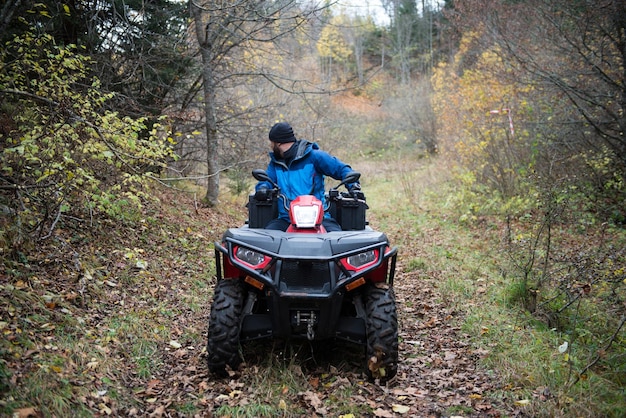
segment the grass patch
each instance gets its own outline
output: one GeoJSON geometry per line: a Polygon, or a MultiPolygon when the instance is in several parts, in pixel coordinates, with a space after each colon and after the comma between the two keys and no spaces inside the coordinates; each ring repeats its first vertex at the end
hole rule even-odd
{"type": "Polygon", "coordinates": [[[408,272],[419,271],[423,271],[427,270],[427,262],[425,259],[418,257],[409,260],[406,264],[406,271],[408,272]]]}
{"type": "Polygon", "coordinates": [[[215,415],[219,417],[233,417],[244,418],[267,417],[271,417],[284,415],[286,407],[282,409],[278,407],[264,404],[258,404],[254,403],[252,404],[237,406],[223,405],[218,407],[215,411],[215,415]]]}

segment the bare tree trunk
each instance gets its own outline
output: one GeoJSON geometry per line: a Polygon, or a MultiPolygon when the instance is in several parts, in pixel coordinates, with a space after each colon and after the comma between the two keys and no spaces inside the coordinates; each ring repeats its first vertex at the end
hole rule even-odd
{"type": "Polygon", "coordinates": [[[410,52],[413,27],[413,20],[418,17],[415,15],[409,15],[407,11],[401,12],[402,0],[393,0],[393,23],[396,34],[395,38],[395,52],[398,59],[398,66],[400,73],[400,82],[405,85],[410,82],[411,65],[410,60],[410,52]]]}
{"type": "Polygon", "coordinates": [[[9,24],[14,13],[19,7],[21,3],[21,0],[12,0],[14,1],[9,1],[4,5],[0,11],[0,32],[4,32],[6,28],[9,24]]]}
{"type": "Polygon", "coordinates": [[[190,1],[190,11],[195,24],[196,36],[199,44],[203,67],[202,73],[203,81],[205,125],[207,146],[207,165],[208,169],[207,188],[205,199],[205,203],[212,207],[218,203],[219,189],[219,174],[220,170],[219,166],[218,149],[217,124],[215,106],[216,102],[215,97],[215,80],[213,75],[212,56],[212,50],[209,41],[208,31],[210,23],[204,24],[202,17],[202,10],[194,1],[190,1]]]}
{"type": "Polygon", "coordinates": [[[364,81],[363,54],[364,49],[362,36],[360,34],[355,37],[354,48],[355,61],[358,79],[359,85],[363,85],[364,81]]]}

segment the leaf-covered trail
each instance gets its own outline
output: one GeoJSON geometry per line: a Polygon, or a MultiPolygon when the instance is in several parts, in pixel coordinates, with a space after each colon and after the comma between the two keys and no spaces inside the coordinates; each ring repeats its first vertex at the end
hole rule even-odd
{"type": "MultiPolygon", "coordinates": [[[[503,406],[486,399],[487,394],[497,389],[497,379],[478,368],[477,361],[482,353],[470,347],[455,323],[458,318],[437,300],[436,292],[418,275],[407,275],[399,278],[396,289],[401,321],[400,361],[398,376],[385,388],[364,380],[360,359],[345,346],[331,357],[311,367],[306,360],[289,359],[284,346],[268,344],[256,344],[253,350],[258,350],[249,364],[229,379],[215,380],[207,376],[204,356],[199,354],[200,346],[193,350],[187,348],[169,349],[164,359],[165,363],[159,375],[149,381],[144,391],[136,392],[137,396],[143,397],[150,413],[166,414],[171,403],[183,404],[192,398],[197,398],[197,405],[202,411],[201,416],[209,415],[221,405],[239,406],[258,402],[268,398],[265,392],[281,390],[288,416],[288,405],[299,405],[298,416],[306,409],[307,416],[341,416],[346,403],[367,404],[377,417],[409,416],[416,417],[465,416],[500,416],[504,414],[503,406]],[[258,373],[272,373],[265,370],[267,362],[261,359],[264,355],[276,357],[275,363],[278,368],[287,367],[288,371],[309,384],[308,390],[292,394],[290,388],[255,387],[253,382],[263,382],[258,373]],[[345,394],[350,398],[337,400],[345,394]],[[340,359],[343,354],[349,359],[340,359]],[[150,407],[151,398],[155,403],[150,407]],[[260,367],[255,362],[264,363],[260,367]]],[[[204,328],[204,317],[176,321],[178,326],[204,328]]],[[[309,355],[307,347],[291,347],[298,354],[309,355]]]]}
{"type": "Polygon", "coordinates": [[[398,306],[400,311],[401,325],[400,329],[402,361],[400,368],[401,373],[397,383],[399,390],[413,393],[412,402],[412,413],[418,416],[448,416],[452,410],[458,412],[454,415],[469,416],[497,416],[502,414],[502,405],[493,405],[487,398],[487,394],[495,390],[498,384],[497,379],[478,367],[478,360],[483,353],[471,347],[468,342],[468,336],[464,335],[458,325],[460,312],[454,312],[443,303],[432,283],[432,278],[421,277],[417,274],[406,274],[396,286],[398,306]]]}

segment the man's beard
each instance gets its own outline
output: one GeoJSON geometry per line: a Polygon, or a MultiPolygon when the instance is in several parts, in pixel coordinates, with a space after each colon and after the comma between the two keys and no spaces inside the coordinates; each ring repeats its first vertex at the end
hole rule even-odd
{"type": "Polygon", "coordinates": [[[272,149],[274,154],[277,156],[282,157],[282,153],[281,151],[278,143],[273,143],[272,149]]]}

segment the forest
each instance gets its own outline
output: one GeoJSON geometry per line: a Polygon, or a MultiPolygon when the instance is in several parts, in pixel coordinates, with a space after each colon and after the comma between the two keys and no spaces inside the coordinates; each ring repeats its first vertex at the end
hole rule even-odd
{"type": "Polygon", "coordinates": [[[3,0],[0,15],[0,415],[19,417],[88,416],[378,416],[547,416],[626,416],[626,2],[615,0],[263,0],[3,0]],[[245,205],[255,183],[250,171],[267,166],[271,125],[288,120],[297,136],[314,142],[361,172],[370,225],[386,233],[399,249],[395,289],[400,327],[398,375],[384,386],[365,379],[351,347],[321,359],[306,345],[271,342],[242,347],[245,365],[225,379],[214,378],[206,368],[207,319],[217,273],[213,247],[226,228],[244,223],[247,216],[245,205]]]}

